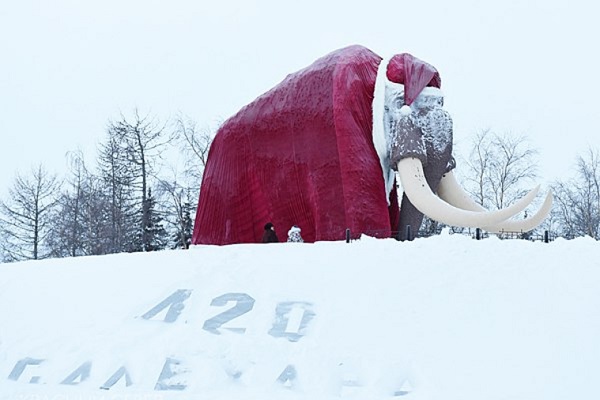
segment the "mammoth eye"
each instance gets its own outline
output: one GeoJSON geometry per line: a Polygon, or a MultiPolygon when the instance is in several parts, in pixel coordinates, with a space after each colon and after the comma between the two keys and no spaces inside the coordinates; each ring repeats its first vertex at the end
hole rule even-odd
{"type": "Polygon", "coordinates": [[[402,96],[398,96],[400,97],[396,97],[393,101],[394,108],[399,109],[404,105],[404,97],[402,96]]]}

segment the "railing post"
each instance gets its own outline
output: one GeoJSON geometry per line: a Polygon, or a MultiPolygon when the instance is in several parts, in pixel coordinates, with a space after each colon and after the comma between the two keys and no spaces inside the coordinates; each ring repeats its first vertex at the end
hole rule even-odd
{"type": "Polygon", "coordinates": [[[550,231],[546,230],[544,232],[544,243],[549,243],[549,232],[550,231]]]}
{"type": "Polygon", "coordinates": [[[481,240],[481,230],[480,228],[476,228],[476,240],[481,240]]]}
{"type": "Polygon", "coordinates": [[[348,227],[346,230],[346,243],[350,243],[350,230],[348,227]]]}
{"type": "Polygon", "coordinates": [[[406,226],[406,231],[405,240],[410,241],[414,238],[412,238],[411,226],[409,225],[406,226]]]}

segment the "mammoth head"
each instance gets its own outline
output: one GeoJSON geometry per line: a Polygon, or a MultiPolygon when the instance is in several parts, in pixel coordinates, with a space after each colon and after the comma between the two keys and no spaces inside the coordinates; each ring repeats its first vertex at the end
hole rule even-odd
{"type": "Polygon", "coordinates": [[[385,89],[384,116],[384,132],[386,139],[387,149],[390,159],[390,167],[396,170],[396,165],[402,158],[413,157],[418,158],[425,167],[430,163],[444,167],[453,165],[452,152],[452,120],[449,114],[443,108],[443,95],[440,89],[426,87],[410,105],[406,104],[403,85],[388,82],[385,89]]]}
{"type": "Polygon", "coordinates": [[[374,106],[374,139],[381,161],[388,194],[396,171],[404,191],[400,213],[400,228],[402,237],[406,225],[411,225],[415,230],[419,228],[424,214],[432,219],[452,226],[479,227],[492,232],[507,231],[528,231],[538,225],[550,211],[552,200],[550,192],[541,209],[531,218],[517,222],[508,220],[523,210],[531,203],[537,194],[539,186],[508,208],[491,212],[487,211],[470,199],[457,183],[452,172],[455,166],[452,150],[453,127],[451,117],[443,107],[444,98],[439,86],[440,81],[437,72],[421,73],[434,68],[416,59],[402,59],[401,65],[406,68],[400,75],[401,80],[409,85],[390,81],[386,62],[381,63],[376,84],[374,106]],[[419,69],[413,65],[423,63],[419,69]]]}

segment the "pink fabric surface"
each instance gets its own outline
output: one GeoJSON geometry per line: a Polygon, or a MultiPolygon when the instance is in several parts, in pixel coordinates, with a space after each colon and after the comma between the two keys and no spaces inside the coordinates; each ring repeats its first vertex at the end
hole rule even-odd
{"type": "MultiPolygon", "coordinates": [[[[340,240],[345,237],[345,229],[349,228],[354,236],[364,233],[387,238],[397,227],[399,211],[395,188],[390,195],[391,204],[388,208],[380,163],[372,143],[372,102],[377,69],[382,58],[362,46],[351,46],[330,53],[306,68],[289,75],[278,85],[243,108],[220,128],[211,147],[203,179],[193,237],[193,244],[207,244],[260,243],[265,222],[273,222],[281,237],[293,225],[300,226],[305,241],[340,240]]],[[[439,86],[439,76],[426,69],[407,78],[424,80],[426,85],[439,86]]],[[[389,64],[388,73],[396,62],[407,63],[405,56],[389,64]]]]}

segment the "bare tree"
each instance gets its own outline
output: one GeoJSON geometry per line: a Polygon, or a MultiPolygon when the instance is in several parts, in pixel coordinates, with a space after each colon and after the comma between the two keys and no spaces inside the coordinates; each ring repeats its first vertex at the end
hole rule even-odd
{"type": "Polygon", "coordinates": [[[55,214],[52,225],[52,234],[49,238],[49,245],[53,257],[59,257],[83,255],[82,249],[83,237],[82,219],[83,219],[82,210],[84,183],[87,173],[81,151],[67,154],[70,166],[70,174],[66,181],[67,190],[62,193],[58,198],[55,214]]]}
{"type": "Polygon", "coordinates": [[[58,193],[61,185],[56,176],[47,172],[43,166],[39,166],[32,170],[30,176],[17,175],[13,185],[9,190],[9,200],[0,202],[0,212],[2,235],[6,238],[4,253],[8,261],[15,261],[33,259],[41,259],[49,257],[50,253],[46,245],[50,228],[50,216],[54,207],[56,206],[58,193]]]}
{"type": "MultiPolygon", "coordinates": [[[[133,193],[133,177],[127,164],[125,150],[114,132],[109,125],[106,142],[100,145],[98,162],[103,189],[108,203],[108,213],[109,225],[107,234],[109,242],[108,253],[116,253],[128,250],[128,240],[132,237],[135,217],[133,193]]],[[[97,235],[103,235],[102,228],[97,227],[97,235]]]]}
{"type": "Polygon", "coordinates": [[[185,157],[185,175],[190,183],[189,188],[198,194],[203,174],[208,158],[209,151],[215,134],[209,127],[199,128],[197,123],[188,117],[184,117],[183,115],[179,115],[175,121],[175,136],[177,139],[181,150],[185,157]]]}
{"type": "Polygon", "coordinates": [[[489,130],[482,130],[474,137],[467,164],[467,189],[476,201],[484,207],[500,209],[513,202],[525,194],[527,189],[525,185],[530,183],[537,177],[537,151],[529,146],[525,137],[508,134],[499,135],[489,130]]]}
{"type": "MultiPolygon", "coordinates": [[[[5,230],[0,227],[0,263],[9,262],[11,261],[11,258],[9,253],[8,252],[9,247],[10,249],[10,244],[8,236],[5,230]]],[[[1,224],[1,219],[0,222],[1,224]]]]}
{"type": "Polygon", "coordinates": [[[473,197],[480,205],[485,206],[490,195],[487,193],[488,185],[488,181],[487,172],[489,171],[493,152],[492,147],[492,143],[490,130],[482,130],[475,135],[472,142],[471,149],[467,163],[468,170],[467,180],[470,184],[470,193],[473,197]]]}
{"type": "Polygon", "coordinates": [[[147,115],[143,117],[135,109],[133,120],[129,121],[123,115],[119,121],[109,123],[110,136],[113,137],[122,151],[118,156],[124,157],[121,164],[126,168],[128,176],[132,178],[131,185],[134,189],[134,193],[139,214],[138,231],[142,234],[133,236],[140,239],[133,243],[132,251],[146,251],[149,247],[150,237],[146,228],[151,222],[148,203],[150,180],[157,168],[157,163],[166,145],[172,141],[172,137],[156,119],[147,115]]]}
{"type": "Polygon", "coordinates": [[[586,156],[579,156],[577,160],[576,176],[569,180],[556,182],[553,186],[555,201],[554,211],[558,225],[557,230],[561,235],[569,238],[586,235],[600,240],[600,154],[598,150],[590,148],[586,156]]]}
{"type": "Polygon", "coordinates": [[[67,155],[70,166],[70,170],[53,216],[52,233],[49,237],[48,243],[54,257],[60,257],[107,254],[115,251],[111,215],[111,205],[108,185],[88,170],[81,152],[72,152],[67,155]]]}
{"type": "Polygon", "coordinates": [[[195,121],[180,114],[176,119],[174,132],[181,152],[184,156],[185,167],[183,180],[177,179],[161,182],[162,192],[168,195],[170,212],[172,213],[171,223],[174,228],[173,238],[175,243],[173,248],[187,248],[191,242],[191,238],[195,213],[204,171],[207,163],[210,150],[216,131],[207,126],[201,128],[195,121]]]}
{"type": "Polygon", "coordinates": [[[196,178],[199,186],[201,178],[208,159],[208,153],[215,134],[211,129],[207,127],[200,129],[195,121],[190,118],[179,115],[175,121],[175,135],[179,142],[180,147],[183,153],[186,157],[186,175],[196,178]]]}

